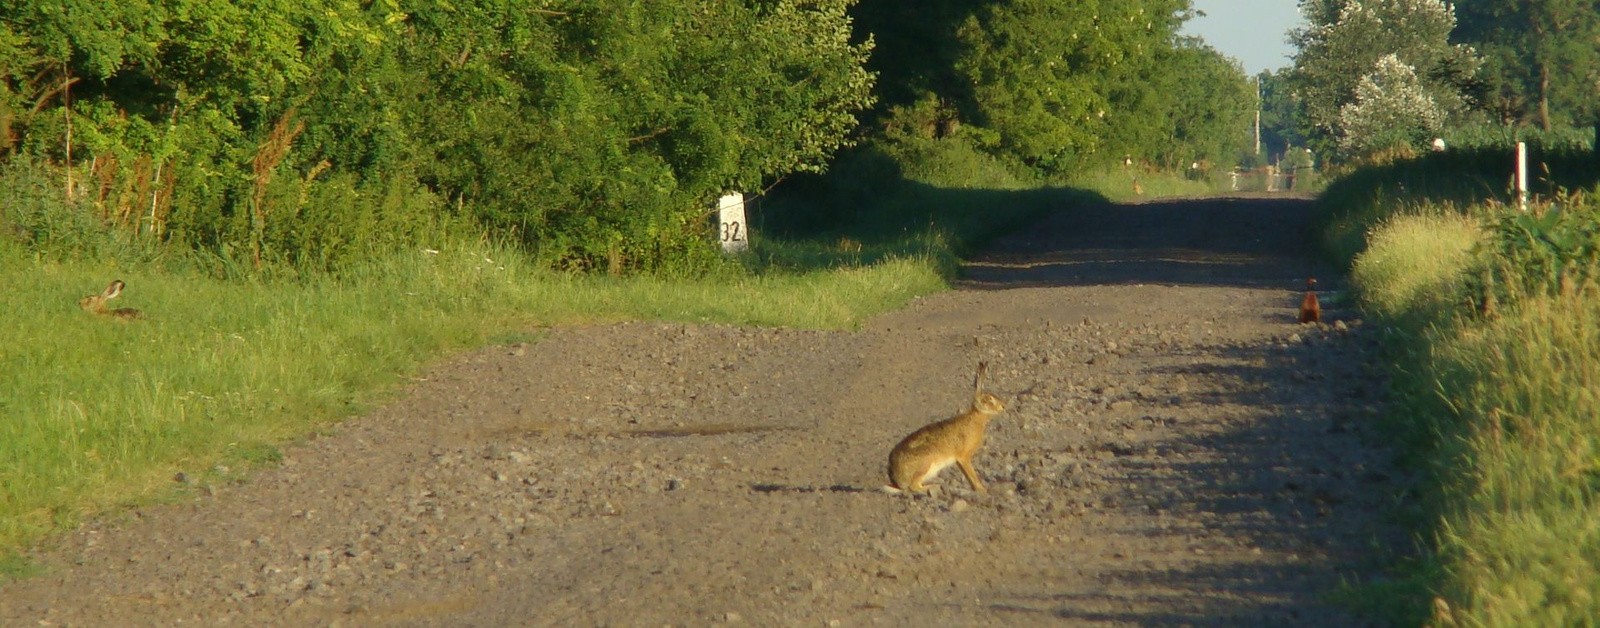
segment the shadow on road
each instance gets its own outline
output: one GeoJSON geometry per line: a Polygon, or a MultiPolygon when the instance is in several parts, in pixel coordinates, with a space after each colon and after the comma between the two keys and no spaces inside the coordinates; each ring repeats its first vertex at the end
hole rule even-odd
{"type": "MultiPolygon", "coordinates": [[[[1099,571],[1091,581],[991,598],[988,608],[997,617],[1043,616],[1064,620],[1065,625],[1148,626],[1343,626],[1361,623],[1326,598],[1342,582],[1361,581],[1373,546],[1400,547],[1405,543],[1381,517],[1400,490],[1387,459],[1363,442],[1359,417],[1372,413],[1383,387],[1366,366],[1372,349],[1360,326],[1297,326],[1265,309],[1230,310],[1233,323],[1261,326],[1266,335],[1246,341],[1206,343],[1186,349],[1182,360],[1156,351],[1132,368],[1137,381],[1165,382],[1183,378],[1210,384],[1184,394],[1135,400],[1146,415],[1135,421],[1092,415],[1111,440],[1058,453],[1067,459],[1088,460],[1109,452],[1113,485],[1095,490],[1096,508],[1120,512],[1118,534],[1156,538],[1151,547],[1189,546],[1194,554],[1128,555],[1114,568],[1099,571]],[[1122,441],[1117,430],[1139,433],[1143,420],[1177,426],[1151,441],[1122,441]]],[[[1004,237],[964,266],[960,288],[981,291],[1039,287],[1146,285],[1246,289],[1228,298],[1250,300],[1249,291],[1283,289],[1288,304],[1307,276],[1318,276],[1325,286],[1342,284],[1338,271],[1319,257],[1314,235],[1314,208],[1311,200],[1279,197],[1182,200],[1063,209],[1031,229],[1004,237]]],[[[1351,313],[1334,311],[1333,320],[1351,313]]]]}
{"type": "Polygon", "coordinates": [[[1043,221],[992,243],[986,252],[965,263],[959,287],[966,289],[1132,284],[1136,283],[1209,286],[1292,288],[1311,274],[1335,274],[1319,259],[1313,231],[1314,202],[1297,196],[1168,200],[1137,204],[1096,204],[1059,210],[1043,221]]]}

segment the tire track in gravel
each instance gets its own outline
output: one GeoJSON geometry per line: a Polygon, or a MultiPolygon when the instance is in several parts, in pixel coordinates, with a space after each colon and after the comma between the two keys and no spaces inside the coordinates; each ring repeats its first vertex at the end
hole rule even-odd
{"type": "Polygon", "coordinates": [[[1367,374],[1371,340],[1358,320],[1321,328],[1292,324],[1299,281],[1315,270],[1327,287],[1339,281],[1308,254],[1309,203],[1288,198],[1177,201],[1064,210],[974,259],[957,290],[929,296],[850,333],[647,323],[549,329],[537,342],[488,348],[441,363],[391,404],[288,451],[283,465],[237,482],[199,488],[193,503],[143,508],[123,520],[92,523],[37,556],[46,574],[0,587],[0,625],[109,626],[903,626],[1359,626],[1361,621],[1325,601],[1339,580],[1364,577],[1370,542],[1391,540],[1380,509],[1405,481],[1363,437],[1361,417],[1375,411],[1384,383],[1367,374]],[[887,450],[911,429],[954,413],[969,397],[972,368],[979,359],[991,362],[991,388],[1008,402],[976,463],[993,493],[970,494],[958,473],[946,472],[938,495],[916,499],[880,494],[887,450]]]}

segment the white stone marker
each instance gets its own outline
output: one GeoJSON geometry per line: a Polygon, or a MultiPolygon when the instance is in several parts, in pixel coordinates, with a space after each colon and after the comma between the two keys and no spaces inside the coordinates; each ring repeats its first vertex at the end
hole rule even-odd
{"type": "Polygon", "coordinates": [[[719,236],[724,253],[734,253],[746,251],[748,247],[748,232],[745,213],[744,196],[741,192],[721,196],[718,203],[719,215],[719,236]]]}

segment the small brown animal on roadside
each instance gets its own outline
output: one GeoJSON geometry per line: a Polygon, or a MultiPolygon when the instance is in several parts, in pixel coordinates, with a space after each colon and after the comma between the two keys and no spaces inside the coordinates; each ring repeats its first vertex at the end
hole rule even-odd
{"type": "Polygon", "coordinates": [[[79,304],[82,309],[96,315],[107,316],[120,320],[129,320],[141,318],[142,314],[139,310],[132,308],[107,308],[107,302],[112,299],[118,297],[126,285],[121,279],[112,281],[102,293],[95,295],[88,295],[79,300],[79,304]]]}
{"type": "Polygon", "coordinates": [[[955,417],[930,424],[912,433],[895,446],[890,454],[888,468],[890,484],[883,488],[892,493],[925,493],[929,490],[925,482],[932,479],[949,466],[957,464],[973,489],[980,492],[987,492],[972,464],[973,457],[983,444],[986,426],[993,417],[1006,409],[1003,402],[994,395],[982,390],[982,379],[986,371],[986,363],[980,363],[975,378],[972,404],[969,410],[955,417]]]}
{"type": "Polygon", "coordinates": [[[1303,324],[1312,323],[1319,323],[1321,318],[1321,308],[1315,292],[1316,281],[1313,277],[1307,280],[1307,291],[1301,303],[1299,313],[1299,322],[1303,324]]]}

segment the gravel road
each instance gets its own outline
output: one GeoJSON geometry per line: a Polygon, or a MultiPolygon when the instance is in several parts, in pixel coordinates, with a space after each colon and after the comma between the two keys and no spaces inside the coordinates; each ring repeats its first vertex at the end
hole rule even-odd
{"type": "Polygon", "coordinates": [[[1330,308],[1325,326],[1294,323],[1304,277],[1315,273],[1324,289],[1339,290],[1342,278],[1311,255],[1308,200],[1258,197],[1172,201],[1063,210],[973,259],[959,285],[844,333],[649,322],[547,329],[532,343],[486,348],[441,362],[386,406],[287,451],[281,465],[236,482],[196,488],[196,499],[83,526],[36,556],[44,574],[0,587],[0,625],[9,626],[1254,626],[1361,626],[1366,621],[1327,601],[1340,581],[1365,578],[1376,563],[1371,548],[1396,537],[1381,512],[1405,482],[1366,425],[1383,397],[1384,383],[1372,366],[1375,334],[1349,311],[1330,308]],[[975,464],[991,493],[973,494],[953,467],[929,498],[881,493],[889,447],[915,428],[962,411],[978,361],[989,362],[989,388],[1007,402],[975,464]]]}

